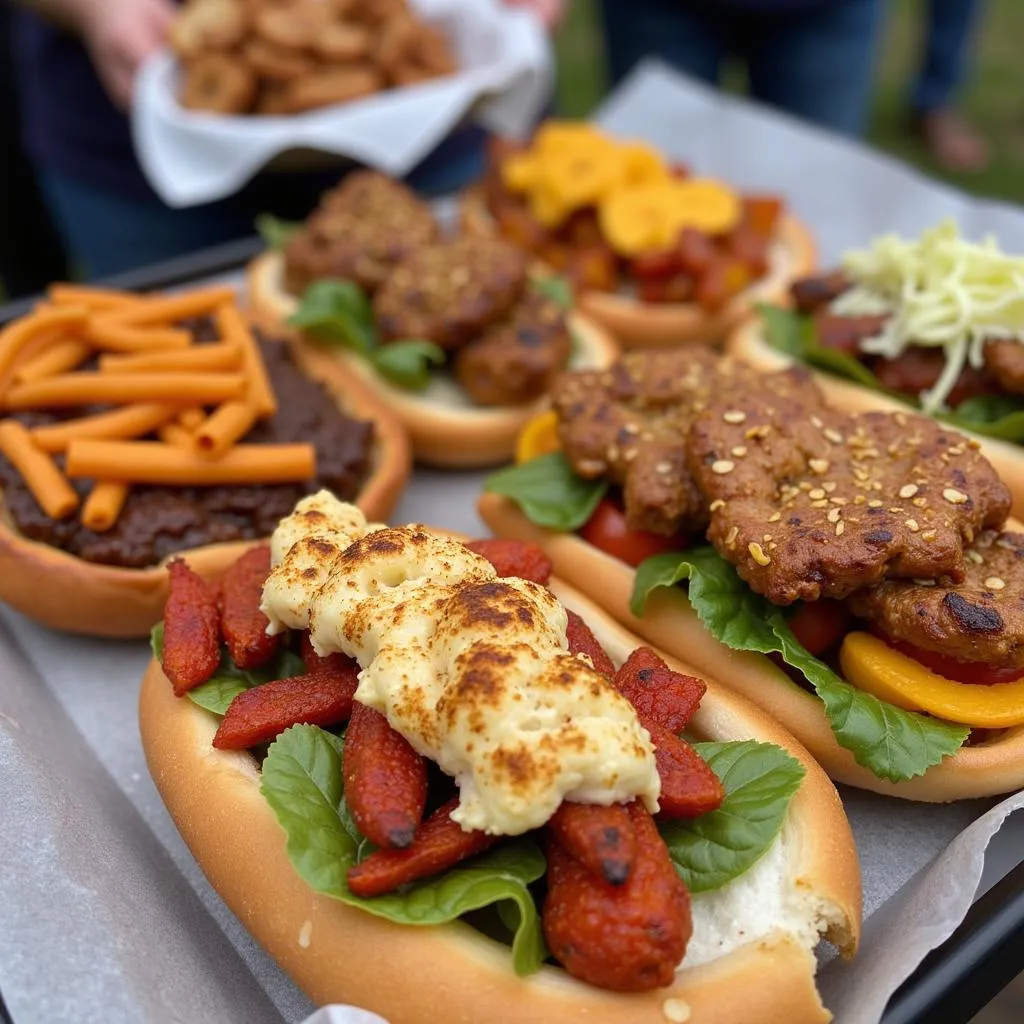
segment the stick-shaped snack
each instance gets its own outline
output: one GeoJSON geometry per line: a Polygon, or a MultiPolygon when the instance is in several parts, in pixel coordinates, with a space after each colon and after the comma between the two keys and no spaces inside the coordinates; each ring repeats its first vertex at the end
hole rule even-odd
{"type": "Polygon", "coordinates": [[[278,403],[257,342],[250,328],[234,303],[227,302],[217,307],[216,322],[223,342],[230,345],[238,345],[243,348],[246,373],[249,380],[249,388],[247,396],[262,417],[272,416],[277,413],[278,403]]]}
{"type": "Polygon", "coordinates": [[[620,885],[626,882],[631,872],[635,855],[635,836],[628,810],[624,804],[605,806],[564,802],[547,823],[553,837],[596,877],[612,885],[620,885]]]}
{"type": "Polygon", "coordinates": [[[404,849],[380,849],[349,870],[347,879],[350,890],[360,897],[367,898],[384,894],[401,886],[446,870],[466,859],[484,851],[503,837],[478,831],[465,831],[449,817],[459,804],[453,799],[440,807],[427,818],[420,827],[412,844],[404,849]]]}
{"type": "Polygon", "coordinates": [[[179,696],[211,679],[220,662],[220,636],[217,600],[214,590],[181,559],[175,558],[167,565],[170,578],[169,596],[165,607],[162,667],[173,687],[175,694],[179,696]]]}
{"type": "Polygon", "coordinates": [[[158,436],[161,441],[169,445],[185,449],[190,452],[194,450],[194,433],[185,427],[178,421],[164,423],[158,430],[158,436]]]}
{"type": "Polygon", "coordinates": [[[130,491],[129,484],[116,481],[99,481],[94,486],[82,508],[81,521],[89,529],[98,533],[105,532],[114,526],[120,515],[130,491]]]}
{"type": "Polygon", "coordinates": [[[652,818],[638,800],[628,806],[635,837],[635,860],[629,879],[622,885],[610,885],[596,877],[560,843],[552,839],[548,844],[548,894],[541,914],[544,934],[549,948],[570,974],[582,980],[615,991],[633,991],[671,984],[693,930],[689,893],[677,873],[652,818]]]}
{"type": "Polygon", "coordinates": [[[699,706],[707,688],[703,680],[671,670],[659,656],[649,648],[637,648],[614,676],[615,687],[634,705],[643,724],[654,722],[674,733],[682,732],[699,706]]]}
{"type": "Polygon", "coordinates": [[[74,406],[94,404],[127,404],[139,402],[165,402],[178,405],[213,404],[243,397],[246,387],[245,378],[241,375],[225,373],[158,373],[116,374],[87,372],[55,376],[17,385],[9,390],[7,397],[8,407],[16,410],[74,406]]]}
{"type": "Polygon", "coordinates": [[[122,353],[140,353],[161,350],[179,350],[188,348],[192,343],[192,335],[186,330],[168,327],[164,328],[139,328],[126,325],[116,320],[107,319],[100,315],[94,315],[87,323],[86,334],[95,347],[101,350],[122,353]]]}
{"type": "Polygon", "coordinates": [[[34,444],[28,430],[19,422],[9,419],[0,422],[0,450],[18,471],[41,509],[52,519],[60,520],[70,515],[79,505],[78,495],[50,457],[34,444]]]}
{"type": "Polygon", "coordinates": [[[207,418],[206,414],[202,408],[198,407],[191,407],[180,411],[177,418],[179,424],[187,430],[193,431],[199,427],[207,418]]]}
{"type": "Polygon", "coordinates": [[[359,667],[353,661],[351,671],[331,673],[321,672],[276,681],[255,687],[240,694],[230,704],[213,740],[213,746],[219,749],[245,749],[272,741],[286,729],[301,723],[327,728],[345,722],[351,714],[359,667]]]}
{"type": "Polygon", "coordinates": [[[89,438],[96,439],[130,439],[143,436],[150,433],[175,415],[175,406],[152,403],[143,403],[128,406],[108,412],[33,428],[31,434],[33,442],[43,450],[52,453],[64,452],[72,440],[89,438]]]}
{"type": "Polygon", "coordinates": [[[613,678],[616,672],[614,664],[584,620],[574,611],[567,609],[567,637],[568,649],[574,654],[585,654],[589,657],[594,668],[608,678],[613,678]]]}
{"type": "Polygon", "coordinates": [[[221,628],[230,656],[237,667],[244,670],[259,669],[272,658],[278,649],[282,634],[267,634],[268,619],[260,609],[263,586],[270,570],[270,548],[266,545],[260,545],[248,551],[229,567],[221,582],[221,628]]]}
{"type": "Polygon", "coordinates": [[[51,308],[31,314],[13,322],[0,331],[0,382],[5,380],[22,352],[41,334],[57,328],[71,330],[81,327],[86,323],[88,311],[81,307],[67,307],[65,308],[51,308]]]}
{"type": "Polygon", "coordinates": [[[258,419],[258,410],[251,400],[230,401],[219,406],[194,433],[194,441],[197,451],[207,458],[216,459],[221,457],[234,445],[248,434],[258,419]]]}
{"type": "Polygon", "coordinates": [[[68,476],[101,479],[116,477],[132,483],[177,486],[215,486],[233,484],[255,484],[266,485],[309,481],[316,477],[316,456],[314,446],[306,444],[257,445],[238,445],[219,460],[206,459],[189,450],[161,442],[76,440],[69,444],[66,469],[68,476]]]}
{"type": "Polygon", "coordinates": [[[405,848],[412,843],[425,809],[428,778],[426,760],[413,749],[405,738],[391,727],[383,714],[356,702],[353,709],[345,741],[344,764],[344,788],[345,800],[361,833],[378,847],[405,848]]]}
{"type": "Polygon", "coordinates": [[[211,313],[223,303],[233,303],[236,297],[233,287],[215,286],[172,295],[146,296],[136,303],[116,309],[105,316],[103,320],[133,327],[149,327],[155,325],[172,325],[182,320],[211,313]]]}
{"type": "Polygon", "coordinates": [[[655,749],[655,756],[661,787],[659,798],[659,820],[689,819],[708,813],[720,807],[726,795],[721,782],[710,767],[686,741],[657,723],[645,723],[655,749]]]}
{"type": "Polygon", "coordinates": [[[55,306],[75,305],[84,307],[92,311],[121,309],[145,301],[144,296],[129,292],[64,283],[54,283],[47,290],[48,297],[55,306]]]}
{"type": "Polygon", "coordinates": [[[92,352],[92,346],[86,341],[76,338],[68,337],[48,345],[36,355],[17,366],[12,375],[12,382],[20,383],[57,375],[73,370],[83,363],[92,352]]]}
{"type": "Polygon", "coordinates": [[[237,371],[241,365],[243,353],[240,347],[233,345],[211,344],[176,350],[160,350],[126,354],[112,353],[101,356],[99,360],[99,371],[110,373],[237,371]]]}

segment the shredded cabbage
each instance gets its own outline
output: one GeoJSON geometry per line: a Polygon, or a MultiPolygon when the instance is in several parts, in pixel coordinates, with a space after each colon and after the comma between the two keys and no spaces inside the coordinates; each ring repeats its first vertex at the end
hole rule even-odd
{"type": "Polygon", "coordinates": [[[1005,255],[991,236],[976,244],[963,239],[955,222],[947,220],[912,242],[890,234],[877,239],[869,249],[846,253],[842,266],[855,286],[835,300],[830,308],[838,315],[855,316],[892,313],[880,333],[861,342],[862,351],[893,359],[912,346],[944,348],[947,362],[935,386],[920,395],[923,411],[934,412],[942,408],[965,363],[979,369],[983,364],[985,342],[996,337],[1024,341],[1024,258],[1005,255]]]}

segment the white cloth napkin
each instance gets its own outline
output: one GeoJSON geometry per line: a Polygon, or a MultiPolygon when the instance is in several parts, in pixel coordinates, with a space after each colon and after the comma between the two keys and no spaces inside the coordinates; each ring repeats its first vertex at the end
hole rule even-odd
{"type": "Polygon", "coordinates": [[[468,114],[492,131],[515,136],[527,132],[552,92],[554,70],[551,46],[545,30],[532,14],[494,0],[413,0],[413,7],[451,40],[460,70],[452,76],[297,115],[248,117],[219,115],[185,110],[177,102],[179,67],[174,57],[165,51],[148,60],[140,72],[132,114],[133,141],[143,172],[158,195],[171,207],[183,208],[217,200],[235,193],[273,158],[292,150],[310,150],[348,157],[400,178],[411,170],[468,114]]]}

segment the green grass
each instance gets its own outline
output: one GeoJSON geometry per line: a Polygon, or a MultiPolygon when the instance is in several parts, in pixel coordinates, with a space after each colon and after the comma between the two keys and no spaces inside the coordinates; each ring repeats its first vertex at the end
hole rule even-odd
{"type": "MultiPolygon", "coordinates": [[[[879,64],[878,79],[869,139],[874,145],[972,193],[1024,203],[1024,62],[1019,53],[1024,34],[1024,0],[989,0],[977,40],[974,73],[962,97],[962,109],[991,144],[993,159],[987,170],[976,174],[960,175],[942,173],[907,130],[905,106],[919,47],[918,16],[924,6],[923,0],[901,0],[891,5],[879,64]]],[[[571,0],[568,15],[556,39],[559,73],[556,107],[563,116],[582,117],[589,115],[606,91],[601,32],[594,0],[571,0]]]]}

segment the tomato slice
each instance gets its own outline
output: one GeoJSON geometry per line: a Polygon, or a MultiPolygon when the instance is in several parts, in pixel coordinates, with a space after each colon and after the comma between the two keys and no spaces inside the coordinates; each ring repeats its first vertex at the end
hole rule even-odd
{"type": "Polygon", "coordinates": [[[819,656],[838,644],[847,633],[851,617],[844,604],[834,600],[825,599],[801,604],[787,622],[799,643],[812,655],[819,656]]]}
{"type": "Polygon", "coordinates": [[[890,646],[906,656],[912,658],[936,674],[953,681],[968,684],[988,686],[1015,681],[1024,677],[1024,667],[995,668],[985,663],[962,661],[958,659],[920,648],[905,641],[895,640],[876,627],[872,627],[871,631],[890,646]]]}
{"type": "Polygon", "coordinates": [[[624,511],[611,499],[605,498],[600,503],[591,517],[579,531],[581,537],[600,550],[635,568],[647,558],[664,552],[685,549],[689,544],[688,536],[680,534],[665,536],[649,532],[632,530],[627,525],[624,511]]]}

